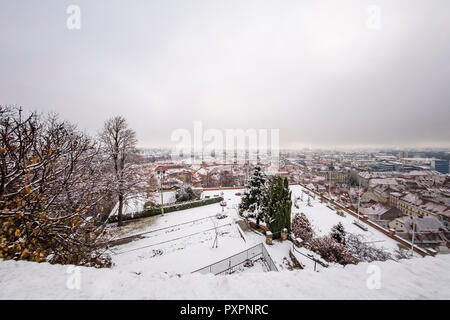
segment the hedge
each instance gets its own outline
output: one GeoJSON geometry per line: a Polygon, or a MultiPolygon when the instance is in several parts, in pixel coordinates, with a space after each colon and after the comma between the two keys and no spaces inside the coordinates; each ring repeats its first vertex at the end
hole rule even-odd
{"type": "MultiPolygon", "coordinates": [[[[189,209],[221,202],[224,199],[221,197],[217,197],[213,198],[186,202],[175,204],[169,205],[164,207],[164,213],[168,213],[178,211],[189,209]]],[[[130,214],[122,215],[122,221],[131,220],[148,217],[160,215],[161,213],[161,206],[156,206],[158,207],[153,207],[143,211],[134,213],[133,215],[130,214]]],[[[109,217],[109,222],[117,222],[117,215],[109,217]]]]}

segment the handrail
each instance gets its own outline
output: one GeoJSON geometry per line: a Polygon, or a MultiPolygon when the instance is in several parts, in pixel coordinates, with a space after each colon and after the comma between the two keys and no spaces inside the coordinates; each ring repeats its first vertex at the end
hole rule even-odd
{"type": "Polygon", "coordinates": [[[221,260],[215,262],[211,264],[204,267],[198,269],[192,272],[193,273],[194,273],[200,270],[211,266],[227,260],[236,256],[243,253],[255,248],[261,245],[262,244],[257,244],[259,245],[256,245],[240,252],[228,257],[221,260]]]}
{"type": "Polygon", "coordinates": [[[326,268],[330,266],[317,259],[309,256],[297,250],[294,244],[292,244],[292,249],[296,252],[309,259],[315,262],[315,263],[319,263],[322,266],[326,268]]]}
{"type": "Polygon", "coordinates": [[[192,274],[209,268],[211,270],[212,267],[221,263],[225,261],[230,261],[229,267],[214,274],[220,274],[232,269],[237,266],[242,264],[249,259],[253,259],[261,255],[269,270],[270,271],[278,271],[276,266],[269,253],[262,242],[256,245],[240,252],[228,257],[206,266],[192,271],[192,274]],[[244,254],[247,253],[247,258],[240,262],[233,265],[231,265],[231,258],[244,254]],[[261,248],[261,252],[256,254],[249,258],[248,256],[248,252],[258,247],[261,248]]]}

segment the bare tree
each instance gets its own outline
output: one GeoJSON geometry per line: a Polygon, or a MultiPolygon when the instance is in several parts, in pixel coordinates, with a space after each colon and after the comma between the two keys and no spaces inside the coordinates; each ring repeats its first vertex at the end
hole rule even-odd
{"type": "Polygon", "coordinates": [[[0,257],[7,259],[26,259],[36,261],[48,261],[54,263],[68,263],[99,266],[108,265],[108,260],[103,258],[101,249],[104,243],[102,239],[103,229],[95,222],[101,211],[101,201],[105,186],[101,184],[101,162],[98,156],[98,149],[95,142],[68,123],[60,121],[57,116],[51,115],[44,118],[34,113],[24,115],[21,108],[0,106],[0,257]]]}
{"type": "Polygon", "coordinates": [[[135,131],[129,128],[125,119],[121,116],[117,116],[106,121],[103,129],[100,135],[100,140],[102,144],[102,149],[108,159],[110,168],[110,182],[109,187],[116,196],[118,203],[118,215],[117,220],[120,227],[122,224],[122,219],[124,203],[128,197],[135,195],[145,190],[147,183],[144,176],[142,162],[142,158],[138,153],[136,149],[137,140],[135,131]]]}

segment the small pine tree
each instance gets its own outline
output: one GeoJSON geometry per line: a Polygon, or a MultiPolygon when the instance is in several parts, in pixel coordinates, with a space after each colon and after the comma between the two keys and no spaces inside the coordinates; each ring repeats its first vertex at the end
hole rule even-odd
{"type": "Polygon", "coordinates": [[[340,222],[336,225],[332,227],[330,235],[336,242],[340,243],[345,244],[346,236],[346,232],[344,227],[342,223],[340,222]]]}
{"type": "Polygon", "coordinates": [[[256,222],[258,226],[262,216],[262,212],[263,200],[266,187],[267,183],[267,177],[260,166],[256,166],[252,175],[248,182],[248,188],[243,195],[242,200],[240,206],[240,211],[247,211],[249,214],[249,216],[256,217],[256,222]]]}

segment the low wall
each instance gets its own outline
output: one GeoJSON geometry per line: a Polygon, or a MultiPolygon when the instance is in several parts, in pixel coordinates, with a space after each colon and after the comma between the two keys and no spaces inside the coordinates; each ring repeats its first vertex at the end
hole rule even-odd
{"type": "MultiPolygon", "coordinates": [[[[164,207],[164,213],[166,213],[184,210],[212,204],[217,203],[222,201],[224,199],[221,197],[217,197],[213,198],[193,201],[169,205],[164,207]]],[[[154,216],[161,215],[161,207],[153,207],[153,208],[132,214],[122,215],[122,220],[125,221],[154,216]]],[[[118,218],[116,214],[115,216],[109,217],[109,222],[117,222],[118,218]]]]}
{"type": "Polygon", "coordinates": [[[264,225],[260,224],[258,229],[258,226],[257,228],[256,222],[255,222],[251,220],[247,219],[248,223],[252,228],[257,230],[260,229],[264,231],[269,231],[268,227],[264,225]]]}
{"type": "Polygon", "coordinates": [[[247,187],[243,186],[239,187],[220,187],[206,188],[202,188],[202,191],[212,191],[229,190],[236,190],[247,189],[247,187]]]}

